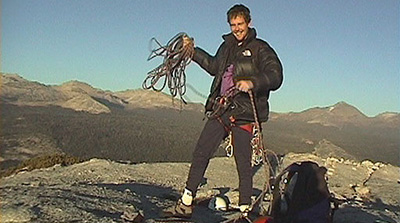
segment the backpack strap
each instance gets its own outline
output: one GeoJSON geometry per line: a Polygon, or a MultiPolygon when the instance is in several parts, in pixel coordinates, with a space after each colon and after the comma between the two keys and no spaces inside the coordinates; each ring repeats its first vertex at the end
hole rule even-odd
{"type": "Polygon", "coordinates": [[[343,202],[344,201],[340,200],[337,198],[335,196],[332,192],[330,195],[330,201],[331,205],[333,205],[333,207],[331,209],[330,218],[330,222],[328,223],[333,223],[333,220],[334,214],[339,208],[339,207],[343,202]]]}

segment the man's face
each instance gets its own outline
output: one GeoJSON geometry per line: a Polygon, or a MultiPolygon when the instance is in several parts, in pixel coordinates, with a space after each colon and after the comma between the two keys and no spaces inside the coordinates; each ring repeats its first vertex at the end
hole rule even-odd
{"type": "Polygon", "coordinates": [[[249,31],[249,23],[246,23],[244,17],[240,15],[230,19],[230,27],[232,32],[236,39],[240,42],[244,40],[247,35],[249,31]]]}

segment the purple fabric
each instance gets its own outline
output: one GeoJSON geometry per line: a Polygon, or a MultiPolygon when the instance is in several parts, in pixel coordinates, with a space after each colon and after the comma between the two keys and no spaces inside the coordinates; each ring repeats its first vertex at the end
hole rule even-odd
{"type": "Polygon", "coordinates": [[[223,74],[221,87],[220,91],[220,95],[224,96],[229,94],[234,88],[233,75],[234,70],[234,66],[235,65],[231,64],[226,69],[225,73],[223,74]]]}

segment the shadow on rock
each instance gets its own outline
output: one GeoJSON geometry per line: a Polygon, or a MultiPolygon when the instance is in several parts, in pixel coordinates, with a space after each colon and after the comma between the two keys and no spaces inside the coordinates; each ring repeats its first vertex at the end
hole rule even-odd
{"type": "MultiPolygon", "coordinates": [[[[114,190],[130,194],[132,196],[128,196],[127,202],[127,206],[131,205],[135,208],[137,212],[142,212],[145,220],[156,218],[160,218],[162,216],[162,212],[169,208],[173,207],[175,203],[179,198],[181,194],[180,192],[176,190],[169,187],[165,187],[154,185],[148,184],[134,183],[129,184],[97,184],[96,186],[107,188],[109,190],[114,190]]],[[[206,205],[196,205],[193,212],[192,219],[196,222],[200,223],[204,222],[205,223],[220,222],[227,219],[222,212],[214,212],[209,209],[206,205]]]]}
{"type": "Polygon", "coordinates": [[[362,223],[366,222],[377,223],[396,223],[399,218],[400,211],[400,207],[395,205],[390,205],[383,203],[379,198],[374,202],[349,202],[343,205],[335,212],[334,219],[334,223],[362,223]]]}
{"type": "Polygon", "coordinates": [[[95,186],[103,187],[108,189],[126,193],[128,194],[126,202],[126,206],[133,206],[137,211],[141,210],[146,218],[153,218],[159,216],[163,209],[175,203],[178,199],[180,194],[175,190],[169,187],[164,187],[156,185],[137,183],[129,183],[125,184],[98,184],[95,186]]]}

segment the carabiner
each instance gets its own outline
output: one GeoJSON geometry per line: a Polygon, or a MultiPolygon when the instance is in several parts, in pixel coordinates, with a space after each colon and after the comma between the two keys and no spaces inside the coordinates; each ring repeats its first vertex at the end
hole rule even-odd
{"type": "Polygon", "coordinates": [[[232,157],[233,153],[233,145],[231,144],[229,145],[225,148],[227,156],[228,157],[232,157]]]}
{"type": "Polygon", "coordinates": [[[233,140],[232,131],[230,131],[228,136],[226,137],[225,141],[227,144],[226,148],[225,146],[225,152],[226,150],[227,157],[232,157],[234,148],[233,144],[233,140]]]}

